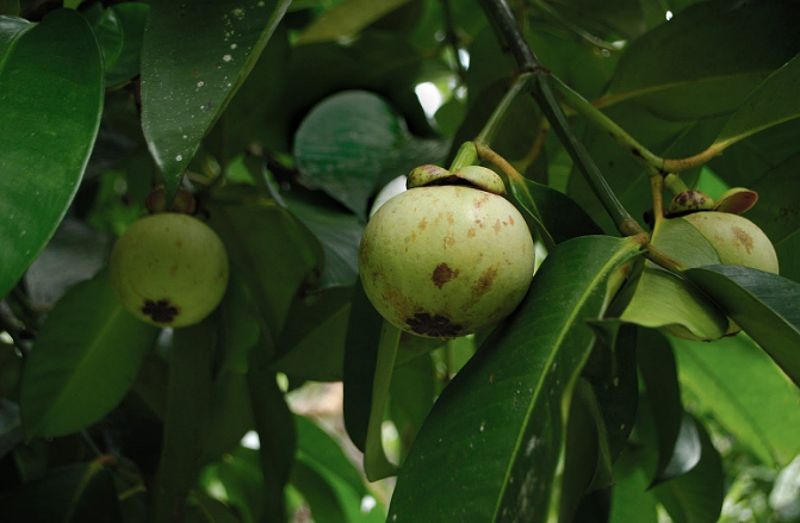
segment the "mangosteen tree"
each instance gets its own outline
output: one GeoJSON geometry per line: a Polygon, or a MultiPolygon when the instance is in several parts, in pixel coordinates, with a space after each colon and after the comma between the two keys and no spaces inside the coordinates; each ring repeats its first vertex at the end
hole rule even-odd
{"type": "Polygon", "coordinates": [[[318,521],[369,522],[794,521],[800,510],[796,478],[800,455],[800,144],[800,34],[797,2],[504,0],[396,0],[392,2],[255,0],[177,2],[0,0],[0,519],[11,521],[318,521]]]}

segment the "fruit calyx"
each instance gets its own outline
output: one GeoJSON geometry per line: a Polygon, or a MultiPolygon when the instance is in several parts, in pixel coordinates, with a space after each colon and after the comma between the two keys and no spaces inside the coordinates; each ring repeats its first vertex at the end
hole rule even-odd
{"type": "Polygon", "coordinates": [[[482,166],[472,165],[460,168],[453,172],[436,165],[427,164],[416,167],[408,174],[407,189],[426,186],[449,185],[463,185],[472,187],[502,196],[506,193],[505,186],[501,177],[492,170],[482,166]]]}

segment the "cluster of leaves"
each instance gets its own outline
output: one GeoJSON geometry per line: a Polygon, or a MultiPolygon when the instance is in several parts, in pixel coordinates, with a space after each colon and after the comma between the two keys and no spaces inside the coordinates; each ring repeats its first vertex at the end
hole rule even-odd
{"type": "MultiPolygon", "coordinates": [[[[516,70],[476,3],[430,0],[208,0],[131,2],[0,0],[0,342],[0,513],[11,520],[125,521],[185,519],[203,521],[280,521],[310,509],[316,521],[574,521],[655,522],[664,511],[676,522],[718,520],[727,488],[744,473],[720,457],[720,440],[733,441],[731,455],[776,472],[800,455],[800,220],[798,167],[800,12],[792,2],[660,1],[519,0],[511,3],[539,60],[654,152],[667,157],[686,157],[719,142],[738,142],[708,164],[684,173],[684,180],[716,196],[732,185],[757,189],[763,201],[749,215],[775,242],[784,278],[720,265],[702,255],[686,275],[748,332],[713,343],[680,340],[646,327],[663,314],[664,297],[652,292],[645,319],[618,320],[629,296],[625,278],[643,272],[640,243],[613,235],[613,224],[528,95],[517,97],[491,145],[521,169],[527,180],[511,188],[516,201],[551,249],[521,307],[491,332],[441,343],[391,332],[368,302],[357,281],[356,251],[373,196],[382,185],[420,163],[445,163],[459,144],[476,136],[511,84],[516,70]],[[154,184],[192,189],[200,204],[199,214],[220,234],[231,260],[231,283],[219,309],[201,325],[164,332],[130,318],[117,301],[103,270],[113,238],[144,212],[144,202],[154,184]],[[399,474],[390,506],[367,483],[331,434],[287,406],[287,392],[310,381],[344,381],[344,421],[348,437],[363,453],[367,478],[399,474]],[[384,455],[382,432],[387,419],[398,432],[400,470],[384,455]],[[260,445],[243,445],[242,437],[254,430],[260,445]],[[440,98],[432,109],[418,92],[440,98]]],[[[575,116],[569,122],[625,206],[640,217],[651,207],[647,168],[604,131],[575,116]]],[[[774,517],[794,518],[792,501],[773,504],[774,517]]]]}

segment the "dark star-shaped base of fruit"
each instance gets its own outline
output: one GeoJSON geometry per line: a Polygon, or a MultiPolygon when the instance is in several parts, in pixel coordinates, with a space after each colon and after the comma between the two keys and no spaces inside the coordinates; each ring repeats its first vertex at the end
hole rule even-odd
{"type": "Polygon", "coordinates": [[[169,300],[165,299],[162,299],[157,301],[147,300],[141,310],[143,314],[147,315],[155,322],[167,324],[172,322],[179,312],[178,308],[171,304],[169,300]]]}
{"type": "Polygon", "coordinates": [[[414,316],[406,320],[408,327],[416,333],[434,337],[449,338],[459,335],[463,329],[462,325],[453,324],[448,317],[440,315],[431,315],[427,313],[415,313],[414,316]]]}

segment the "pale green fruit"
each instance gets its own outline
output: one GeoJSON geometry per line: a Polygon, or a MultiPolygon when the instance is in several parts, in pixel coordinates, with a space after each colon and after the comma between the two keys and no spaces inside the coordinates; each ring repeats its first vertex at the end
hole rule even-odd
{"type": "Polygon", "coordinates": [[[367,224],[361,244],[359,258],[361,280],[368,298],[384,318],[405,331],[428,337],[447,338],[466,334],[502,319],[513,311],[525,295],[534,271],[534,244],[524,219],[512,204],[502,197],[470,186],[442,185],[412,188],[387,201],[367,224]]]}
{"type": "Polygon", "coordinates": [[[228,262],[225,248],[216,233],[202,222],[185,214],[171,213],[160,213],[143,218],[132,224],[115,245],[111,255],[110,268],[111,283],[126,309],[141,320],[162,327],[181,327],[200,322],[218,305],[226,289],[228,278],[228,262]]]}
{"type": "Polygon", "coordinates": [[[710,211],[689,214],[682,217],[697,229],[716,250],[722,263],[726,264],[739,265],[777,274],[779,270],[778,258],[774,247],[764,232],[752,222],[736,214],[710,211]]]}

